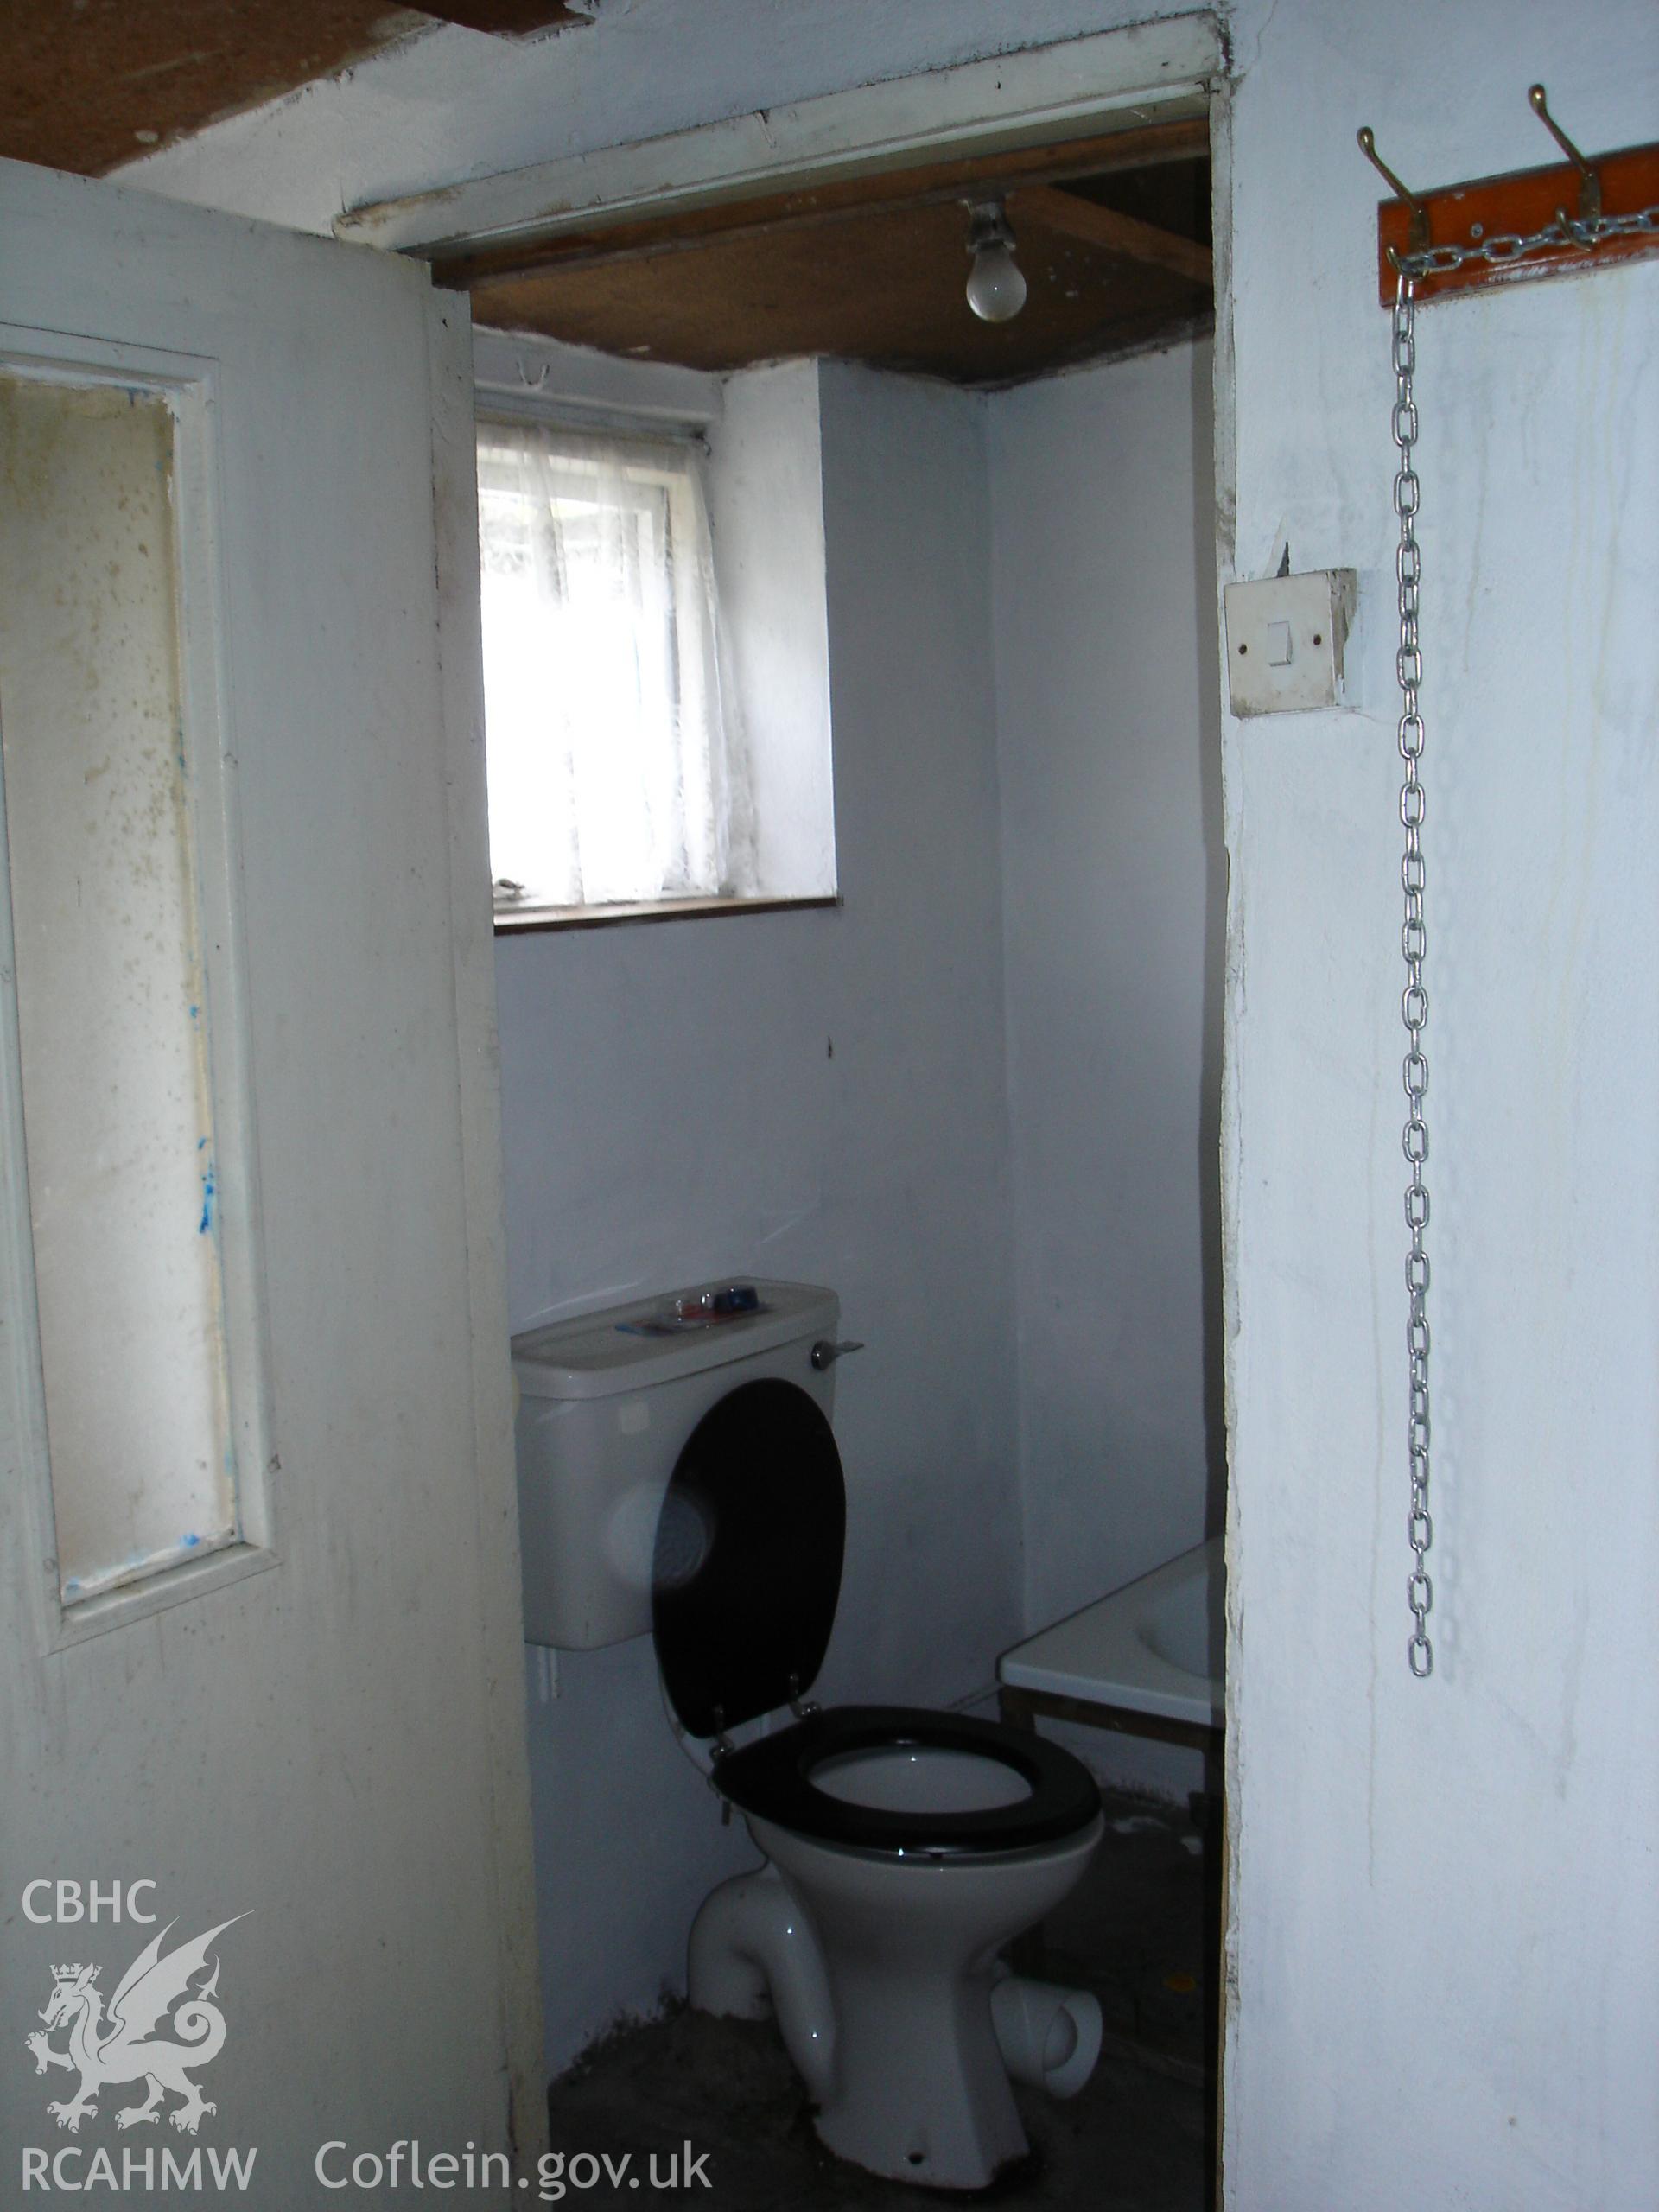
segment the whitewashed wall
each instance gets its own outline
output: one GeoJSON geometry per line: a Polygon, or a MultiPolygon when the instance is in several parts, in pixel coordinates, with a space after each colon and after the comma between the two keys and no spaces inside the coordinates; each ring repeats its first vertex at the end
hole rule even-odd
{"type": "MultiPolygon", "coordinates": [[[[502,941],[498,960],[508,1181],[510,1291],[516,1327],[565,1307],[746,1268],[834,1285],[842,1297],[844,1331],[868,1345],[839,1369],[836,1423],[850,1487],[848,1574],[823,1693],[946,1702],[979,1688],[1021,1624],[988,576],[988,518],[978,402],[941,389],[831,367],[822,372],[823,497],[842,909],[662,924],[502,941]]],[[[531,1732],[550,2063],[562,2064],[622,2006],[645,2006],[682,1976],[689,1921],[710,1884],[755,1857],[741,1825],[721,1829],[715,1802],[670,1738],[648,1640],[562,1658],[560,1699],[542,1704],[531,1670],[531,1732]]]]}
{"type": "Polygon", "coordinates": [[[817,372],[811,361],[796,360],[761,367],[723,379],[723,405],[707,482],[724,646],[721,664],[747,764],[758,890],[764,895],[832,895],[836,889],[833,774],[817,372]]]}
{"type": "Polygon", "coordinates": [[[1231,1408],[1233,1974],[1224,2101],[1227,2200],[1243,2212],[1393,2212],[1402,2204],[1646,2212],[1659,2174],[1658,1548],[1655,1478],[1659,1320],[1659,264],[1430,306],[1420,322],[1433,1276],[1436,1674],[1425,1684],[1407,1675],[1399,916],[1387,319],[1376,301],[1373,177],[1353,146],[1362,121],[1405,178],[1430,184],[1550,160],[1525,87],[1541,77],[1565,124],[1592,149],[1651,137],[1659,105],[1659,26],[1643,0],[1610,0],[1586,15],[1486,0],[1367,10],[1287,0],[1251,8],[1239,32],[1233,199],[1239,573],[1262,574],[1283,530],[1296,565],[1359,568],[1366,714],[1319,715],[1229,728],[1231,1408]]]}
{"type": "MultiPolygon", "coordinates": [[[[1172,1557],[1221,1525],[1224,1476],[1220,1396],[1218,1126],[1221,962],[1225,899],[1214,639],[1211,349],[1191,344],[1022,387],[989,400],[1001,804],[1027,1619],[1038,1627],[1172,1557]]],[[[1084,1750],[1120,1751],[1118,1738],[1096,1737],[1084,1750]]]]}

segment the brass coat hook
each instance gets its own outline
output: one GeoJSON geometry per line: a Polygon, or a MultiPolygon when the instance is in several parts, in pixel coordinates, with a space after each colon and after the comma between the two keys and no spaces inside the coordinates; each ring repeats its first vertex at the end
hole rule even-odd
{"type": "MultiPolygon", "coordinates": [[[[1408,250],[1414,252],[1425,251],[1430,245],[1428,214],[1425,205],[1382,161],[1376,152],[1372,128],[1368,125],[1360,127],[1356,136],[1360,149],[1391,188],[1394,196],[1404,202],[1410,211],[1408,240],[1408,250]]],[[[1398,269],[1398,258],[1393,247],[1388,249],[1389,261],[1398,269]]]]}
{"type": "Polygon", "coordinates": [[[1358,129],[1357,146],[1393,194],[1376,207],[1378,298],[1384,307],[1396,306],[1404,279],[1420,300],[1489,284],[1503,284],[1659,253],[1659,141],[1586,156],[1550,114],[1545,85],[1529,86],[1528,103],[1566,159],[1414,193],[1377,155],[1370,127],[1358,129]]]}
{"type": "MultiPolygon", "coordinates": [[[[1580,180],[1578,217],[1580,223],[1599,222],[1602,213],[1601,182],[1599,173],[1558,124],[1548,111],[1546,89],[1542,83],[1535,83],[1529,89],[1528,99],[1531,108],[1577,169],[1580,180]]],[[[1565,229],[1567,226],[1564,211],[1560,218],[1565,229]]]]}

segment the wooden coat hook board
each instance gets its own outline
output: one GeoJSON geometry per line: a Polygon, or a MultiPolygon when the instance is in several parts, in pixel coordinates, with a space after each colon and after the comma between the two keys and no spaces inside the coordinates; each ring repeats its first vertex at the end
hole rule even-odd
{"type": "Polygon", "coordinates": [[[1448,293],[1562,273],[1659,251],[1659,143],[1586,158],[1551,117],[1543,85],[1534,85],[1528,92],[1530,107],[1568,156],[1567,162],[1414,194],[1379,159],[1369,126],[1357,133],[1360,148],[1396,195],[1379,204],[1377,215],[1379,297],[1385,306],[1394,303],[1401,274],[1410,276],[1419,302],[1448,293]]]}

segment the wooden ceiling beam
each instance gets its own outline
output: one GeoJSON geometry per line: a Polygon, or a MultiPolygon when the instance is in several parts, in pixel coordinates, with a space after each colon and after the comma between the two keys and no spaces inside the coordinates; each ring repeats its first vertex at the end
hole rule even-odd
{"type": "Polygon", "coordinates": [[[1213,257],[1210,247],[1109,208],[1078,194],[1048,184],[1034,184],[1008,194],[1006,210],[1018,241],[1023,224],[1059,233],[1126,258],[1165,270],[1206,289],[1213,289],[1213,257]]]}
{"type": "Polygon", "coordinates": [[[561,0],[435,0],[425,10],[402,6],[395,0],[0,0],[0,155],[88,175],[101,173],[234,114],[365,60],[401,41],[433,32],[442,19],[505,35],[581,24],[561,0]]]}
{"type": "MultiPolygon", "coordinates": [[[[439,252],[432,260],[435,283],[466,290],[488,281],[690,250],[720,239],[832,222],[849,215],[882,213],[951,200],[978,197],[1209,156],[1208,123],[1202,118],[1128,129],[1065,143],[1032,146],[908,169],[878,172],[790,192],[688,208],[645,219],[613,221],[551,234],[539,240],[439,252]]],[[[1167,236],[1143,224],[1135,226],[1152,238],[1167,236]]],[[[1208,250],[1173,238],[1206,259],[1208,250]]]]}

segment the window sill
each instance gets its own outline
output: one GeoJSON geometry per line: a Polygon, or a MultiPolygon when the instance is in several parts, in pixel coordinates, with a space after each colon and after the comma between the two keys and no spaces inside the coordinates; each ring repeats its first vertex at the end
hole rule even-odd
{"type": "Polygon", "coordinates": [[[703,898],[580,907],[498,909],[493,918],[497,936],[606,928],[622,925],[683,920],[803,910],[838,908],[842,903],[838,894],[798,898],[703,898]]]}

